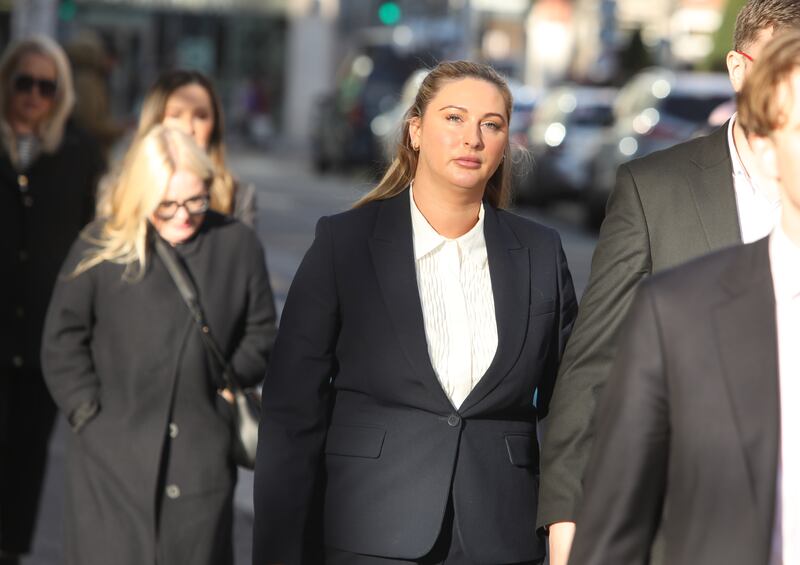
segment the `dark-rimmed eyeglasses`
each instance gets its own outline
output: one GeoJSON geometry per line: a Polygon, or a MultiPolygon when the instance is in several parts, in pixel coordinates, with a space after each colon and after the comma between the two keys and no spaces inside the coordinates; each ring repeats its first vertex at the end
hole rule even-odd
{"type": "Polygon", "coordinates": [[[209,208],[209,200],[208,196],[197,196],[185,200],[181,202],[175,201],[163,201],[159,203],[154,213],[159,219],[166,220],[172,219],[177,213],[180,208],[184,208],[189,215],[199,215],[205,213],[209,208]]]}
{"type": "Polygon", "coordinates": [[[755,60],[752,56],[747,53],[743,51],[737,50],[734,51],[747,59],[751,62],[755,62],[755,60]]]}
{"type": "Polygon", "coordinates": [[[13,83],[15,91],[19,92],[30,93],[36,87],[40,95],[44,98],[52,98],[56,95],[57,85],[56,81],[48,79],[40,79],[28,74],[19,74],[14,77],[13,83]]]}

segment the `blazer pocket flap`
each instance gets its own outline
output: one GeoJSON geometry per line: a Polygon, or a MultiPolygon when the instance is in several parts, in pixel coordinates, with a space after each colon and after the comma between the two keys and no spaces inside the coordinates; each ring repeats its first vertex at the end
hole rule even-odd
{"type": "Polygon", "coordinates": [[[550,313],[555,311],[555,299],[545,299],[538,301],[534,302],[531,307],[531,313],[533,316],[550,313]]]}
{"type": "Polygon", "coordinates": [[[325,450],[325,454],[371,458],[378,458],[381,453],[386,431],[378,427],[343,425],[332,425],[328,431],[325,450]]]}
{"type": "Polygon", "coordinates": [[[536,441],[531,434],[506,434],[505,439],[506,445],[510,461],[513,465],[520,467],[538,467],[538,450],[536,441]]]}

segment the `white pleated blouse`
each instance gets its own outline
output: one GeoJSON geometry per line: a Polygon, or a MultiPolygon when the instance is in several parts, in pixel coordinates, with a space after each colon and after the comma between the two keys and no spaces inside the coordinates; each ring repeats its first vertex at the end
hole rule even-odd
{"type": "Polygon", "coordinates": [[[496,353],[498,338],[493,294],[484,235],[484,208],[481,204],[478,222],[469,232],[456,239],[445,238],[433,229],[414,203],[413,188],[409,191],[417,281],[422,308],[429,354],[435,372],[444,390],[454,407],[459,408],[489,367],[496,353]]]}

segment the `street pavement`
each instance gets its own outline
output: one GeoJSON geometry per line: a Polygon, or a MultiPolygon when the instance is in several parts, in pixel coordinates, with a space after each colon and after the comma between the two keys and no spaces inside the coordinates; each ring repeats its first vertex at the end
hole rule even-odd
{"type": "MultiPolygon", "coordinates": [[[[259,210],[257,229],[264,247],[279,313],[282,308],[293,276],[306,250],[313,240],[314,228],[319,217],[344,211],[374,184],[374,179],[364,174],[350,174],[319,176],[312,171],[304,154],[282,150],[270,152],[241,148],[230,151],[229,159],[231,167],[243,181],[254,183],[257,189],[259,210]]],[[[61,419],[50,446],[50,458],[37,533],[32,554],[22,561],[22,565],[57,565],[61,563],[64,435],[69,432],[61,419]]],[[[574,208],[564,207],[546,216],[534,210],[519,208],[516,212],[556,228],[560,232],[577,291],[581,293],[588,278],[591,255],[596,242],[595,236],[573,225],[579,216],[574,208]]],[[[241,469],[235,499],[234,537],[236,565],[249,564],[252,545],[252,473],[241,469]]]]}

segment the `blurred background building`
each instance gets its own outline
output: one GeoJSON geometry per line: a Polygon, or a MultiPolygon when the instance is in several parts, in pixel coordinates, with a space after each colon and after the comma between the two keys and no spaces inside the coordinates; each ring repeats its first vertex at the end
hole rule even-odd
{"type": "Polygon", "coordinates": [[[196,68],[212,76],[222,92],[230,129],[266,146],[277,139],[302,148],[319,139],[320,122],[329,111],[350,112],[349,118],[366,123],[398,102],[403,81],[418,67],[449,58],[467,58],[490,62],[510,77],[539,91],[567,81],[596,85],[621,85],[638,71],[654,64],[671,69],[718,68],[723,50],[713,48],[730,42],[732,18],[743,0],[60,0],[0,0],[0,42],[32,32],[44,32],[66,43],[88,29],[100,37],[113,68],[110,76],[114,114],[125,120],[135,115],[144,91],[162,69],[177,67],[196,68]],[[363,88],[370,100],[355,104],[363,88]]]}

